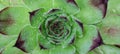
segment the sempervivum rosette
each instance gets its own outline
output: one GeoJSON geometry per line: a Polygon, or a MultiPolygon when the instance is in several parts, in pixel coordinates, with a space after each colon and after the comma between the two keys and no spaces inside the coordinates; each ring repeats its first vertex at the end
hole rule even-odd
{"type": "MultiPolygon", "coordinates": [[[[74,39],[76,35],[76,29],[79,29],[81,34],[81,28],[79,26],[71,16],[69,16],[65,13],[59,9],[53,9],[47,12],[45,12],[41,9],[40,9],[32,12],[30,12],[31,17],[30,15],[30,17],[31,25],[33,26],[28,26],[26,27],[22,30],[16,43],[15,46],[26,52],[30,52],[31,51],[36,47],[38,46],[39,48],[43,49],[47,49],[51,51],[51,49],[55,49],[54,50],[58,48],[60,51],[64,49],[65,47],[66,49],[67,50],[66,46],[67,48],[68,46],[69,51],[68,49],[69,52],[65,51],[67,52],[59,52],[62,53],[75,53],[75,47],[72,45],[71,44],[74,39]],[[31,43],[28,42],[33,42],[31,43]]],[[[52,52],[50,53],[55,53],[53,52],[52,52]]]]}
{"type": "MultiPolygon", "coordinates": [[[[16,0],[12,2],[10,1],[12,0],[8,1],[4,0],[6,1],[0,1],[0,11],[0,54],[99,54],[97,53],[104,54],[110,54],[112,53],[119,54],[119,38],[119,24],[118,22],[120,21],[119,16],[119,12],[118,10],[119,8],[113,7],[114,6],[120,5],[117,3],[117,5],[113,2],[111,1],[110,0],[108,5],[107,4],[108,2],[108,0],[16,0]],[[106,50],[111,49],[111,51],[110,53],[106,50]],[[117,16],[115,18],[113,21],[113,16],[117,16]],[[109,4],[113,4],[115,5],[112,6],[112,5],[109,4]],[[114,15],[110,14],[113,13],[114,15]],[[107,8],[107,7],[108,6],[108,7],[108,11],[107,8]],[[110,25],[113,24],[113,26],[110,25]],[[116,37],[111,37],[114,36],[116,37]],[[107,12],[107,16],[106,14],[107,12]]],[[[120,2],[116,0],[114,1],[117,2],[120,2]]]]}

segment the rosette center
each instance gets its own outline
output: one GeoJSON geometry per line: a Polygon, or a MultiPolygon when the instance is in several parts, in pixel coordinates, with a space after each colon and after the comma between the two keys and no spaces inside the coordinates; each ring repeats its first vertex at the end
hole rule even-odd
{"type": "Polygon", "coordinates": [[[50,26],[50,28],[55,34],[59,34],[64,28],[63,23],[59,21],[58,21],[54,23],[50,26]]]}

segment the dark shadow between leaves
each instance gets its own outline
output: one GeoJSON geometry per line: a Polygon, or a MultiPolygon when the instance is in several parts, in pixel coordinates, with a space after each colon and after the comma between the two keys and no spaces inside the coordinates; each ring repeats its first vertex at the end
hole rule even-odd
{"type": "Polygon", "coordinates": [[[25,41],[21,39],[21,33],[20,33],[18,38],[14,46],[15,47],[19,48],[20,49],[25,52],[27,52],[23,46],[25,41]]]}
{"type": "Polygon", "coordinates": [[[95,38],[94,39],[92,45],[90,49],[90,51],[94,49],[103,44],[103,41],[99,32],[98,31],[98,36],[95,38]]]}
{"type": "Polygon", "coordinates": [[[29,12],[30,16],[30,23],[33,17],[36,13],[36,12],[40,10],[41,9],[36,9],[38,10],[35,10],[31,12],[29,12]]]}
{"type": "Polygon", "coordinates": [[[77,2],[76,4],[75,0],[67,0],[68,4],[69,3],[75,4],[78,8],[77,2]]]}
{"type": "Polygon", "coordinates": [[[39,45],[40,48],[45,50],[48,49],[43,46],[44,45],[39,45]]]}
{"type": "Polygon", "coordinates": [[[83,32],[83,23],[79,22],[81,21],[75,20],[82,29],[83,32]]]}

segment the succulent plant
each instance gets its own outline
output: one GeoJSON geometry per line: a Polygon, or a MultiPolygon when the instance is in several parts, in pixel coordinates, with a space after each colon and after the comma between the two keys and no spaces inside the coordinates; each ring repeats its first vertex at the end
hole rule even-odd
{"type": "Polygon", "coordinates": [[[119,8],[120,10],[119,3],[120,1],[118,0],[93,0],[42,0],[44,1],[38,0],[0,0],[0,54],[120,54],[120,45],[119,38],[120,28],[119,23],[120,21],[119,16],[120,13],[119,8]]]}

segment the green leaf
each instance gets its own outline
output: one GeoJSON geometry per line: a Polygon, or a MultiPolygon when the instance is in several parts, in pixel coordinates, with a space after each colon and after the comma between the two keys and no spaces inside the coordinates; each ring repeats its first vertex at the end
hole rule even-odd
{"type": "Polygon", "coordinates": [[[76,37],[74,44],[78,53],[81,54],[85,54],[90,50],[93,43],[93,40],[98,37],[98,33],[97,28],[93,25],[84,25],[83,30],[83,37],[76,37]]]}
{"type": "Polygon", "coordinates": [[[8,6],[6,6],[1,3],[0,4],[0,11],[6,7],[8,6]]]}
{"type": "Polygon", "coordinates": [[[112,1],[114,0],[109,0],[108,5],[108,10],[106,11],[110,14],[113,14],[120,15],[120,10],[119,12],[120,8],[120,2],[119,4],[120,0],[116,0],[112,1]]]}
{"type": "Polygon", "coordinates": [[[28,54],[15,47],[8,47],[2,51],[2,54],[28,54]]]}
{"type": "Polygon", "coordinates": [[[29,16],[28,12],[27,14],[28,10],[22,7],[9,7],[11,8],[6,8],[3,10],[2,11],[0,14],[0,32],[1,32],[7,35],[18,35],[22,28],[25,26],[30,24],[29,20],[29,16]]]}
{"type": "MultiPolygon", "coordinates": [[[[93,0],[75,0],[78,5],[80,9],[80,12],[79,13],[75,15],[82,23],[87,24],[93,24],[97,23],[101,21],[103,17],[103,13],[104,9],[103,11],[100,6],[105,4],[98,4],[101,2],[98,2],[102,0],[95,0],[97,1],[93,0]],[[94,5],[96,4],[92,3],[93,1],[97,4],[99,5],[97,6],[94,5]]],[[[104,6],[101,7],[106,8],[104,6]]]]}
{"type": "Polygon", "coordinates": [[[88,53],[89,54],[120,54],[120,48],[114,47],[116,46],[106,45],[102,45],[93,50],[88,53]]]}
{"type": "Polygon", "coordinates": [[[53,0],[53,1],[52,5],[53,3],[53,8],[61,9],[62,10],[70,15],[73,15],[77,13],[78,11],[79,13],[79,8],[74,4],[67,2],[67,0],[53,0]],[[71,12],[71,10],[72,10],[72,11],[71,12]]]}
{"type": "Polygon", "coordinates": [[[65,47],[57,47],[53,49],[50,49],[50,53],[48,54],[74,54],[75,52],[76,51],[74,46],[71,45],[64,48],[65,47]]]}
{"type": "Polygon", "coordinates": [[[15,45],[16,47],[26,52],[32,52],[38,45],[39,47],[38,38],[38,32],[39,32],[37,28],[34,28],[29,25],[25,27],[21,32],[19,36],[15,45]]]}
{"type": "Polygon", "coordinates": [[[24,0],[9,0],[9,4],[10,2],[9,7],[25,7],[25,5],[23,1],[24,0]]]}
{"type": "Polygon", "coordinates": [[[45,10],[49,10],[52,6],[52,0],[42,0],[44,1],[39,0],[33,1],[35,0],[25,0],[22,2],[26,3],[24,4],[28,6],[27,7],[31,9],[31,11],[36,10],[40,8],[45,8],[45,10]]]}
{"type": "Polygon", "coordinates": [[[55,48],[49,49],[44,49],[46,50],[42,49],[40,50],[36,48],[32,53],[33,54],[74,54],[75,52],[75,47],[72,45],[70,45],[66,47],[59,46],[55,48]]]}
{"type": "Polygon", "coordinates": [[[25,6],[26,4],[28,8],[32,10],[30,11],[36,10],[40,8],[43,8],[47,11],[53,9],[61,9],[65,12],[71,15],[72,14],[76,14],[79,10],[75,4],[69,3],[68,4],[67,0],[43,0],[45,1],[37,0],[36,1],[32,0],[28,1],[30,0],[24,0],[25,6]],[[72,11],[71,12],[71,10],[72,10],[72,11]]]}
{"type": "Polygon", "coordinates": [[[11,47],[15,44],[17,37],[17,35],[10,35],[12,36],[4,35],[0,34],[0,50],[6,49],[7,47],[11,47]]]}
{"type": "Polygon", "coordinates": [[[30,21],[32,26],[38,28],[39,28],[39,27],[44,20],[44,16],[45,10],[41,8],[40,9],[30,12],[30,21]]]}
{"type": "Polygon", "coordinates": [[[49,54],[49,50],[36,50],[31,53],[32,54],[49,54]]]}
{"type": "Polygon", "coordinates": [[[5,6],[9,6],[10,4],[10,0],[0,0],[0,4],[4,5],[5,6]]]}
{"type": "Polygon", "coordinates": [[[120,42],[119,43],[120,35],[120,16],[116,15],[117,14],[113,14],[111,15],[107,15],[104,20],[100,23],[97,24],[97,28],[98,27],[101,34],[101,36],[103,40],[104,43],[107,44],[112,44],[110,45],[118,44],[119,46],[120,42]]]}

